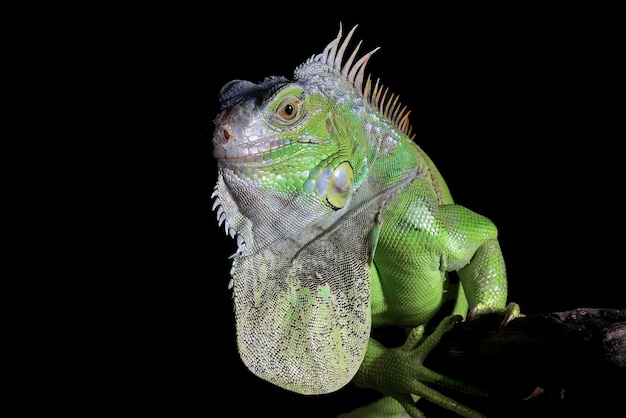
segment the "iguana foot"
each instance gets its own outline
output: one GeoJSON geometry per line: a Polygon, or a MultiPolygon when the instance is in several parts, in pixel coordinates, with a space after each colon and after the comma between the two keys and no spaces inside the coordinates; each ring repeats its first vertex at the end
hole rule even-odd
{"type": "Polygon", "coordinates": [[[460,404],[453,399],[442,394],[432,387],[436,385],[445,388],[460,390],[467,393],[483,394],[482,389],[464,383],[435,372],[423,365],[425,358],[440,341],[442,337],[463,319],[458,315],[453,315],[446,318],[440,323],[432,334],[425,336],[425,329],[422,325],[412,329],[403,345],[395,348],[386,348],[375,340],[371,340],[367,350],[366,357],[354,380],[358,386],[371,388],[392,397],[399,402],[411,417],[424,417],[423,413],[417,408],[416,399],[423,398],[443,408],[453,411],[463,417],[482,417],[482,415],[470,408],[460,404]]]}

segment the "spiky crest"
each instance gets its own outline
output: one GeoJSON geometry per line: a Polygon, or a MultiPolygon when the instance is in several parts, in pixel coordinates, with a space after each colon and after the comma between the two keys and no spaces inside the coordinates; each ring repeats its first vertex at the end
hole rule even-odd
{"type": "Polygon", "coordinates": [[[363,56],[354,63],[357,53],[361,45],[362,41],[357,44],[347,61],[343,64],[343,58],[349,43],[358,24],[351,29],[339,46],[342,38],[342,24],[340,23],[339,31],[337,37],[327,45],[321,54],[315,55],[308,59],[306,63],[315,62],[320,62],[325,64],[337,71],[351,83],[359,93],[365,99],[400,131],[412,139],[415,138],[409,120],[410,111],[399,102],[399,96],[393,93],[377,79],[374,85],[369,73],[364,86],[363,83],[366,65],[370,57],[381,48],[376,48],[363,56]]]}

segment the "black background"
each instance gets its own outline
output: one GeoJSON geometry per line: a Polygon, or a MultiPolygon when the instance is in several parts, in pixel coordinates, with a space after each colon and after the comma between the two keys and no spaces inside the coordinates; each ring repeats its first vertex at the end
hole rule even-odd
{"type": "Polygon", "coordinates": [[[99,73],[90,82],[102,96],[107,111],[93,116],[91,130],[105,132],[106,138],[97,144],[108,159],[99,187],[112,197],[101,200],[108,218],[101,237],[113,237],[115,243],[99,251],[97,267],[109,277],[101,286],[113,292],[108,308],[123,318],[119,324],[104,325],[113,332],[106,342],[112,356],[123,363],[104,391],[107,401],[132,400],[137,413],[152,409],[173,417],[269,415],[333,417],[363,403],[372,395],[349,386],[334,394],[316,397],[300,396],[268,385],[249,373],[240,361],[236,349],[228,270],[235,245],[217,225],[210,197],[216,177],[216,166],[211,154],[212,121],[218,111],[218,91],[225,82],[237,78],[258,82],[268,75],[291,76],[294,68],[335,38],[341,21],[345,32],[358,23],[355,39],[363,39],[362,52],[381,46],[367,67],[409,107],[416,140],[439,166],[457,202],[491,218],[497,224],[509,274],[511,300],[518,302],[525,313],[551,312],[582,307],[625,308],[620,273],[623,258],[622,175],[618,145],[623,136],[622,125],[615,133],[616,119],[624,120],[616,105],[624,100],[617,90],[624,74],[619,70],[610,11],[523,9],[476,9],[406,10],[394,4],[360,12],[337,12],[311,4],[299,10],[276,9],[288,4],[275,4],[259,10],[232,4],[227,12],[203,8],[149,9],[127,13],[121,10],[101,27],[96,47],[107,54],[92,61],[99,73]]]}

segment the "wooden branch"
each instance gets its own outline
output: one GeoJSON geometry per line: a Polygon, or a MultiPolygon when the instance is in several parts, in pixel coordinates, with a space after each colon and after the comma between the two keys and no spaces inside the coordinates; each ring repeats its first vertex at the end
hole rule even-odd
{"type": "MultiPolygon", "coordinates": [[[[502,318],[498,315],[485,315],[469,323],[461,323],[447,335],[426,359],[425,365],[436,371],[485,388],[491,394],[481,399],[468,395],[449,392],[457,400],[490,416],[527,416],[532,413],[566,414],[570,416],[585,416],[591,412],[594,417],[601,411],[611,412],[622,408],[626,398],[626,309],[583,309],[526,316],[511,321],[501,332],[496,332],[502,318]]],[[[442,416],[439,411],[433,416],[442,416]]]]}

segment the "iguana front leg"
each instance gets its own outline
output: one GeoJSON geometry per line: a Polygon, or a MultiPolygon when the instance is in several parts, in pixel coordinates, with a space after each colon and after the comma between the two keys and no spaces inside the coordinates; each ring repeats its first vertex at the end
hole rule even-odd
{"type": "Polygon", "coordinates": [[[374,339],[370,340],[363,363],[353,382],[359,386],[374,389],[393,398],[396,402],[384,400],[345,415],[346,418],[369,417],[402,417],[409,413],[411,417],[421,417],[425,416],[414,403],[419,398],[423,398],[446,409],[453,411],[464,417],[481,417],[481,414],[459,403],[437,391],[432,385],[459,390],[478,395],[485,394],[480,388],[468,385],[435,372],[422,365],[425,358],[439,342],[443,335],[454,327],[455,323],[461,321],[462,317],[458,315],[451,315],[443,320],[432,334],[425,336],[425,326],[418,326],[411,330],[405,343],[398,348],[387,348],[374,339]]]}
{"type": "Polygon", "coordinates": [[[459,270],[458,273],[469,301],[473,301],[466,319],[470,321],[480,315],[495,312],[501,313],[503,317],[500,328],[504,327],[509,321],[521,315],[519,304],[514,303],[508,303],[503,310],[501,307],[506,298],[506,283],[500,279],[499,271],[504,271],[504,264],[499,244],[496,239],[490,239],[481,245],[476,251],[470,263],[465,267],[459,270]]]}
{"type": "MultiPolygon", "coordinates": [[[[396,348],[386,348],[376,341],[370,340],[365,358],[355,379],[357,385],[373,388],[393,398],[406,412],[399,411],[396,416],[423,416],[414,401],[422,397],[433,403],[467,417],[482,416],[477,412],[462,405],[438,392],[436,387],[450,388],[477,395],[485,395],[484,391],[435,372],[423,366],[424,359],[446,332],[462,319],[472,319],[481,314],[496,312],[504,314],[504,324],[519,314],[519,307],[515,304],[506,305],[507,291],[505,267],[495,227],[488,219],[461,206],[450,204],[426,210],[427,204],[413,205],[397,200],[395,210],[390,212],[382,228],[381,238],[375,257],[375,267],[371,269],[372,285],[372,310],[375,324],[404,324],[408,327],[423,324],[413,328],[403,346],[396,348]],[[445,318],[431,335],[424,336],[424,325],[430,322],[432,313],[441,307],[441,296],[450,294],[450,288],[444,289],[447,272],[457,271],[462,285],[456,297],[457,304],[451,315],[445,318]]],[[[358,416],[368,416],[363,409],[358,416]]],[[[381,416],[394,417],[392,412],[381,416]]]]}

